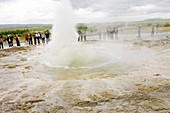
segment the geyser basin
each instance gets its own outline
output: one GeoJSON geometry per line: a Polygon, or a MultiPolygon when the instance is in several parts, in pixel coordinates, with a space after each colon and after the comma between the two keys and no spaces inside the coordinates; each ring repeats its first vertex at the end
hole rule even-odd
{"type": "MultiPolygon", "coordinates": [[[[58,65],[56,64],[59,62],[54,61],[54,63],[47,62],[46,60],[42,60],[45,58],[43,57],[42,56],[40,60],[39,58],[39,62],[36,62],[36,68],[35,66],[36,71],[37,71],[46,78],[50,78],[54,80],[76,79],[87,79],[96,78],[113,77],[117,75],[130,69],[136,68],[146,62],[154,60],[154,51],[148,48],[144,47],[134,47],[133,45],[123,42],[111,42],[107,41],[109,42],[90,42],[80,43],[80,47],[85,48],[91,53],[93,54],[83,54],[84,56],[78,58],[83,58],[76,61],[78,53],[79,54],[85,53],[89,53],[88,52],[82,51],[77,51],[77,54],[71,54],[72,56],[66,56],[70,59],[74,59],[75,61],[76,62],[72,62],[73,64],[66,65],[61,65],[60,61],[58,65]]],[[[68,61],[65,62],[66,57],[65,59],[65,54],[61,54],[58,51],[56,56],[59,55],[62,59],[61,60],[62,64],[63,62],[66,64],[68,61]],[[64,55],[63,57],[60,56],[60,55],[64,55]]]]}
{"type": "Polygon", "coordinates": [[[81,43],[77,42],[76,30],[75,29],[73,9],[72,8],[69,0],[63,0],[57,2],[57,8],[54,21],[52,33],[52,41],[48,46],[44,56],[40,59],[39,63],[40,64],[36,63],[36,69],[40,72],[45,75],[51,75],[52,79],[76,79],[91,78],[93,76],[105,76],[110,75],[114,77],[115,73],[123,72],[132,67],[134,67],[138,65],[141,61],[145,60],[147,56],[151,59],[151,55],[145,55],[148,53],[153,53],[148,49],[144,48],[140,48],[136,50],[135,51],[133,47],[130,46],[132,45],[124,44],[123,42],[119,43],[109,42],[111,41],[105,42],[96,42],[90,43],[92,42],[81,43]]]}

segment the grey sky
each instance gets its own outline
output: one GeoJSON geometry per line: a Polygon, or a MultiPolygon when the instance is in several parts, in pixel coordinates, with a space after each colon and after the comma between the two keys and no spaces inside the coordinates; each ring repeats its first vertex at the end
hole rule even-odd
{"type": "MultiPolygon", "coordinates": [[[[78,22],[84,23],[91,22],[100,22],[121,21],[129,21],[142,20],[152,18],[170,18],[170,0],[140,0],[142,1],[136,0],[120,0],[122,1],[114,0],[71,0],[72,5],[74,9],[75,15],[75,21],[78,22]]],[[[55,5],[54,0],[0,0],[0,24],[7,23],[51,23],[52,20],[54,16],[54,10],[56,6],[55,5]]]]}
{"type": "Polygon", "coordinates": [[[169,4],[170,6],[170,0],[140,0],[142,1],[136,0],[120,0],[122,1],[114,0],[88,0],[84,1],[80,0],[72,0],[73,7],[76,9],[82,8],[87,9],[91,9],[91,12],[95,14],[97,12],[104,13],[102,14],[106,16],[104,17],[99,17],[101,20],[106,21],[124,21],[139,20],[143,20],[149,18],[170,18],[170,9],[169,4]]]}

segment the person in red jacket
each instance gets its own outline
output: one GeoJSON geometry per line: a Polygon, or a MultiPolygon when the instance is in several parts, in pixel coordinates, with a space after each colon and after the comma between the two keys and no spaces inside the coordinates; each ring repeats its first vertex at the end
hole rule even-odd
{"type": "Polygon", "coordinates": [[[28,35],[26,34],[25,33],[24,38],[26,42],[27,43],[29,39],[28,35]]]}

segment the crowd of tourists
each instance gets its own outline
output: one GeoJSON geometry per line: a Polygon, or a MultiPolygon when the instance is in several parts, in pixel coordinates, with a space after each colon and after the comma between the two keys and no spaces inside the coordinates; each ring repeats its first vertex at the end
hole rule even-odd
{"type": "Polygon", "coordinates": [[[78,37],[78,41],[84,41],[82,40],[86,41],[86,36],[87,38],[86,33],[88,31],[84,30],[78,30],[77,32],[79,36],[78,37]]]}
{"type": "MultiPolygon", "coordinates": [[[[35,34],[29,33],[24,35],[25,44],[26,43],[29,45],[40,45],[41,43],[46,44],[44,43],[48,44],[50,36],[50,32],[47,30],[44,32],[36,32],[35,34]]],[[[4,49],[4,43],[7,43],[9,47],[13,47],[15,41],[16,43],[16,45],[18,46],[22,45],[19,43],[21,43],[20,39],[17,33],[14,37],[12,34],[9,34],[5,40],[3,40],[3,37],[0,33],[0,49],[4,49]]]]}
{"type": "Polygon", "coordinates": [[[119,32],[118,27],[114,27],[116,28],[108,28],[108,29],[104,31],[100,31],[98,32],[99,40],[109,38],[107,39],[112,39],[112,40],[114,39],[118,39],[118,34],[119,32]]]}

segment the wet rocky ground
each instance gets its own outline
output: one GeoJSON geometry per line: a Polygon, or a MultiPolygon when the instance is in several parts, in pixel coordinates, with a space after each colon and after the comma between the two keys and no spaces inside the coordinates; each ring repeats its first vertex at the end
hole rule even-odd
{"type": "Polygon", "coordinates": [[[31,64],[29,58],[34,55],[38,48],[32,47],[27,47],[13,48],[0,51],[0,112],[3,113],[130,113],[170,113],[170,45],[170,39],[166,37],[166,39],[154,41],[146,41],[139,40],[127,42],[132,44],[136,47],[140,46],[144,46],[153,49],[156,53],[156,59],[153,61],[145,61],[139,66],[122,73],[117,74],[89,76],[89,78],[85,78],[81,79],[80,78],[54,79],[45,79],[46,77],[42,78],[39,72],[35,71],[33,66],[31,64]]]}

